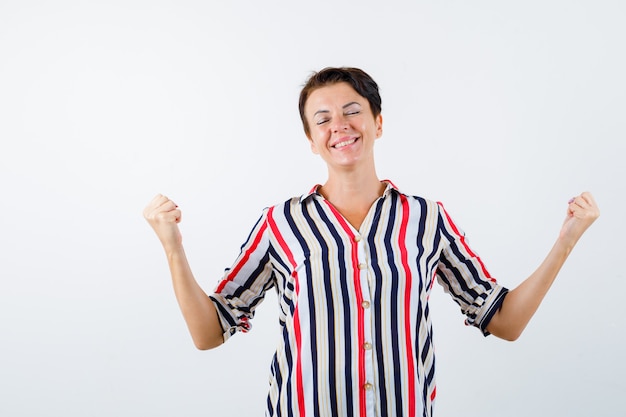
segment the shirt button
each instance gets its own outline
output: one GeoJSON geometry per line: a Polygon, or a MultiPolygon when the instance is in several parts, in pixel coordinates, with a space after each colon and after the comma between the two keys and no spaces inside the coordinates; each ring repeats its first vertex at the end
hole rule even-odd
{"type": "Polygon", "coordinates": [[[363,349],[366,350],[371,350],[372,348],[372,344],[368,342],[365,342],[363,345],[363,349]]]}
{"type": "Polygon", "coordinates": [[[363,263],[360,263],[358,266],[358,268],[362,270],[367,268],[367,264],[363,263]]]}
{"type": "Polygon", "coordinates": [[[362,238],[360,235],[355,235],[354,239],[356,242],[360,242],[362,238]]]}
{"type": "Polygon", "coordinates": [[[368,391],[369,391],[373,389],[373,385],[370,383],[365,383],[363,386],[363,388],[368,391]]]}
{"type": "Polygon", "coordinates": [[[370,302],[368,301],[363,301],[362,303],[362,307],[366,309],[370,307],[370,302]]]}

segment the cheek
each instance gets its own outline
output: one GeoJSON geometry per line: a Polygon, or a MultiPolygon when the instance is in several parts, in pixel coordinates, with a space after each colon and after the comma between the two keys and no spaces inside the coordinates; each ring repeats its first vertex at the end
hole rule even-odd
{"type": "Polygon", "coordinates": [[[319,150],[320,142],[319,134],[316,132],[312,132],[312,133],[308,138],[311,149],[314,154],[319,154],[319,150]]]}
{"type": "Polygon", "coordinates": [[[354,126],[361,132],[367,132],[371,130],[372,128],[372,124],[367,122],[366,120],[361,120],[358,125],[359,126],[354,126]]]}
{"type": "Polygon", "coordinates": [[[310,137],[310,141],[314,144],[319,147],[321,147],[328,141],[329,137],[330,134],[328,130],[323,128],[319,128],[312,130],[310,137]]]}
{"type": "Polygon", "coordinates": [[[315,154],[319,154],[319,152],[316,145],[315,144],[312,140],[309,140],[310,146],[311,147],[311,151],[315,154]]]}
{"type": "Polygon", "coordinates": [[[360,127],[360,131],[363,132],[373,132],[375,137],[379,137],[381,132],[381,130],[375,120],[362,120],[360,127]]]}

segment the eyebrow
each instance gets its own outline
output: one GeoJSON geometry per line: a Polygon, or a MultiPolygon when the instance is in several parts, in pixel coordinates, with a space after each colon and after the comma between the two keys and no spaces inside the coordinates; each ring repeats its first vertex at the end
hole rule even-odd
{"type": "MultiPolygon", "coordinates": [[[[345,109],[355,104],[360,106],[360,103],[353,101],[354,102],[350,102],[342,106],[342,109],[345,109]]],[[[313,116],[316,116],[317,114],[324,113],[329,113],[329,110],[325,110],[323,109],[315,112],[313,116]]]]}

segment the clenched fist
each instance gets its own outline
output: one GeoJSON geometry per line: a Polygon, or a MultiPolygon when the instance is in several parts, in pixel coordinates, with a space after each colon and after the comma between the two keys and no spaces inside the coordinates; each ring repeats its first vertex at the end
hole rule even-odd
{"type": "Polygon", "coordinates": [[[145,208],[143,212],[144,217],[156,233],[165,250],[173,249],[182,245],[182,236],[179,229],[178,224],[181,220],[182,213],[176,204],[172,200],[158,193],[145,208]]]}
{"type": "Polygon", "coordinates": [[[591,193],[587,192],[581,194],[571,199],[568,203],[566,218],[562,227],[560,234],[560,238],[573,246],[591,224],[599,217],[600,213],[599,209],[591,193]]]}

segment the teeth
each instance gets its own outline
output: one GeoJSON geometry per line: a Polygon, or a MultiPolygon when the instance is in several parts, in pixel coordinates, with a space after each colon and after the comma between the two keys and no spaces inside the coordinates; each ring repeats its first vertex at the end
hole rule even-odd
{"type": "Polygon", "coordinates": [[[346,146],[355,142],[356,141],[356,137],[355,139],[353,139],[345,141],[338,143],[333,146],[335,148],[340,148],[346,146]]]}

